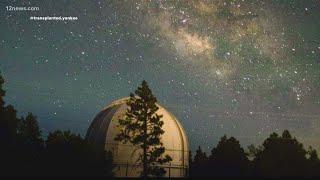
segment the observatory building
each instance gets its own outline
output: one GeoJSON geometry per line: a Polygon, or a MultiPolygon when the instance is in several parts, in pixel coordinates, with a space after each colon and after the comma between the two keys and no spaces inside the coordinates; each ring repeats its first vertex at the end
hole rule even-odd
{"type": "MultiPolygon", "coordinates": [[[[118,120],[124,117],[128,107],[126,104],[129,98],[124,98],[115,101],[101,111],[93,120],[88,130],[87,129],[86,139],[97,147],[103,148],[106,152],[110,151],[113,155],[114,173],[116,177],[135,177],[140,176],[140,172],[142,171],[142,166],[136,163],[139,153],[134,145],[128,143],[124,143],[113,140],[120,131],[118,124],[118,120]]],[[[171,155],[172,161],[169,163],[161,165],[166,171],[165,177],[184,177],[188,175],[189,152],[188,141],[183,128],[175,116],[159,104],[156,105],[159,107],[157,114],[164,116],[160,119],[165,123],[162,127],[165,132],[161,137],[161,141],[165,149],[165,154],[171,155]]]]}

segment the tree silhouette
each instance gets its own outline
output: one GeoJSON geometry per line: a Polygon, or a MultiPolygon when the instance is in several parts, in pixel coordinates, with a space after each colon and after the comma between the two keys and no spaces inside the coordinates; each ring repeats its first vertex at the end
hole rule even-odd
{"type": "Polygon", "coordinates": [[[24,119],[23,116],[19,122],[18,130],[18,134],[22,139],[25,143],[30,144],[37,144],[39,145],[43,143],[43,141],[40,128],[37,119],[37,117],[33,115],[30,111],[24,119]]]}
{"type": "Polygon", "coordinates": [[[5,95],[5,92],[3,88],[4,80],[0,73],[0,142],[1,146],[0,151],[0,169],[6,174],[14,174],[16,173],[12,171],[16,168],[15,167],[19,160],[18,152],[19,150],[17,146],[17,136],[16,136],[18,120],[17,115],[16,117],[17,112],[12,105],[9,105],[5,106],[5,103],[3,99],[5,95]]]}
{"type": "Polygon", "coordinates": [[[50,133],[45,143],[42,138],[42,134],[36,117],[32,113],[28,113],[26,117],[17,118],[17,112],[11,104],[6,106],[3,98],[5,94],[3,87],[4,81],[0,74],[0,142],[1,146],[0,151],[0,175],[101,175],[112,176],[112,157],[110,153],[96,151],[96,149],[87,144],[85,140],[80,135],[76,135],[68,131],[60,131],[60,130],[50,133]]]}
{"type": "Polygon", "coordinates": [[[2,137],[6,137],[2,140],[13,140],[10,138],[14,138],[17,130],[18,119],[16,116],[17,112],[12,105],[5,106],[4,98],[5,94],[5,90],[3,89],[4,81],[0,73],[0,134],[2,137]]]}
{"type": "Polygon", "coordinates": [[[2,133],[5,133],[6,135],[9,139],[14,138],[15,138],[17,131],[19,118],[18,120],[17,116],[17,112],[12,105],[8,105],[8,106],[3,107],[1,111],[0,128],[2,129],[2,133]]]}
{"type": "Polygon", "coordinates": [[[256,175],[271,176],[302,176],[306,175],[307,161],[306,157],[307,151],[304,149],[302,144],[292,137],[289,131],[285,130],[280,138],[277,133],[272,133],[269,138],[266,139],[263,143],[262,149],[258,151],[255,157],[254,161],[255,165],[254,170],[256,175]]]}
{"type": "MultiPolygon", "coordinates": [[[[51,162],[49,169],[53,170],[54,174],[67,175],[103,175],[112,176],[112,158],[110,153],[101,152],[100,151],[98,155],[96,150],[87,143],[79,134],[75,134],[70,131],[65,131],[57,130],[53,132],[50,132],[47,138],[46,143],[47,148],[46,151],[47,160],[51,162]]],[[[50,174],[50,172],[47,173],[50,174]]]]}
{"type": "Polygon", "coordinates": [[[162,128],[163,124],[162,115],[159,115],[155,112],[159,109],[156,104],[157,100],[148,86],[146,81],[143,81],[142,83],[135,92],[135,94],[131,93],[130,98],[127,103],[128,107],[125,118],[119,120],[119,126],[121,129],[120,133],[116,136],[115,140],[125,143],[129,142],[138,147],[142,151],[137,162],[142,163],[143,167],[143,171],[141,173],[142,177],[153,176],[163,176],[166,172],[163,167],[159,166],[159,165],[170,162],[173,159],[168,155],[163,155],[165,151],[165,147],[161,141],[161,135],[165,132],[162,128]]]}
{"type": "Polygon", "coordinates": [[[66,175],[71,174],[69,175],[75,174],[84,173],[82,167],[88,165],[85,165],[84,157],[83,157],[85,149],[85,141],[78,135],[71,133],[71,131],[65,131],[57,130],[53,132],[50,132],[47,138],[46,143],[46,152],[47,158],[51,163],[50,169],[55,170],[55,174],[66,175]],[[63,162],[63,164],[60,163],[63,162]]]}
{"type": "Polygon", "coordinates": [[[196,156],[195,154],[193,164],[200,164],[206,161],[208,158],[205,152],[203,152],[200,146],[199,146],[196,152],[196,156]]]}
{"type": "Polygon", "coordinates": [[[320,161],[318,157],[317,151],[310,146],[309,147],[309,148],[307,152],[309,165],[308,168],[308,172],[307,170],[308,175],[313,176],[320,176],[320,161]]]}
{"type": "Polygon", "coordinates": [[[310,145],[307,153],[309,157],[308,159],[311,161],[315,162],[319,161],[318,155],[316,150],[314,149],[313,149],[310,145]]]}
{"type": "Polygon", "coordinates": [[[241,146],[238,140],[233,137],[230,137],[229,140],[225,134],[220,140],[218,144],[215,148],[212,149],[211,154],[209,158],[210,159],[211,171],[212,174],[221,176],[224,175],[237,175],[235,176],[243,175],[247,175],[248,171],[248,166],[249,162],[243,148],[241,146]]]}
{"type": "Polygon", "coordinates": [[[209,174],[207,174],[209,167],[207,165],[208,158],[205,152],[203,152],[200,146],[199,146],[194,157],[194,158],[190,167],[190,175],[193,176],[205,176],[209,174]]]}

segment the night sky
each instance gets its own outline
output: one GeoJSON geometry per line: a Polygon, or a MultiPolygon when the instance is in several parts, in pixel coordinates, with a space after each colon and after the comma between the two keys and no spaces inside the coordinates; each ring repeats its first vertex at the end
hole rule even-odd
{"type": "Polygon", "coordinates": [[[225,1],[221,0],[171,1],[159,0],[150,1],[146,0],[64,1],[60,0],[44,1],[0,1],[0,69],[6,81],[5,88],[7,93],[4,101],[15,106],[20,116],[32,111],[37,116],[44,134],[56,129],[69,129],[84,136],[91,121],[100,110],[114,100],[127,96],[145,79],[157,97],[159,102],[176,116],[184,127],[188,136],[191,149],[195,150],[199,144],[208,152],[224,134],[236,137],[244,147],[250,144],[259,144],[272,132],[282,133],[285,128],[306,145],[311,145],[320,151],[320,0],[285,0],[271,1],[241,0],[225,1]],[[78,16],[78,21],[31,21],[29,16],[78,16]],[[5,6],[38,6],[40,11],[7,11],[5,6]]]}

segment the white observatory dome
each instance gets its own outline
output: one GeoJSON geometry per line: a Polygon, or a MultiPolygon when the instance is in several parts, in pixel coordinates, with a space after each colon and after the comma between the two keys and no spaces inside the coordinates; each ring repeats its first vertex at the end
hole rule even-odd
{"type": "MultiPolygon", "coordinates": [[[[116,177],[135,177],[140,176],[140,172],[142,171],[142,166],[136,164],[139,151],[135,151],[136,147],[128,143],[126,144],[113,140],[120,131],[118,124],[118,120],[124,117],[128,106],[126,104],[129,98],[124,98],[115,101],[101,111],[93,120],[86,134],[86,139],[91,143],[105,149],[106,152],[109,151],[113,154],[114,172],[116,177]]],[[[165,153],[171,156],[172,160],[169,164],[162,165],[166,171],[165,177],[184,177],[188,175],[189,148],[187,138],[183,128],[175,116],[159,104],[156,105],[159,107],[157,114],[164,116],[160,119],[165,123],[162,127],[165,133],[161,137],[161,141],[165,149],[165,153]]]]}

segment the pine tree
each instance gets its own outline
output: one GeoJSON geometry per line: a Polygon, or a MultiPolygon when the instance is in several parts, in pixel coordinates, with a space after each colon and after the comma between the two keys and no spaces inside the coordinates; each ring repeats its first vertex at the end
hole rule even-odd
{"type": "Polygon", "coordinates": [[[203,152],[200,146],[199,146],[197,150],[196,149],[196,153],[194,157],[193,164],[200,164],[205,162],[208,158],[205,152],[203,152]]]}
{"type": "Polygon", "coordinates": [[[210,161],[210,165],[212,168],[212,172],[211,170],[212,175],[225,176],[234,176],[247,175],[249,166],[249,161],[244,150],[241,146],[239,141],[233,137],[228,138],[225,134],[220,140],[217,145],[217,146],[212,149],[210,157],[209,156],[210,161]]]}
{"type": "Polygon", "coordinates": [[[16,135],[18,120],[18,119],[16,116],[17,112],[12,105],[9,105],[5,106],[4,98],[5,94],[5,90],[3,88],[4,80],[0,73],[0,138],[4,138],[4,139],[8,140],[15,137],[16,135]]]}
{"type": "Polygon", "coordinates": [[[307,169],[308,165],[307,152],[304,148],[302,143],[301,143],[294,137],[292,137],[288,130],[284,130],[281,137],[277,133],[273,133],[262,143],[262,148],[255,156],[254,162],[255,166],[255,173],[259,175],[266,176],[274,176],[272,177],[281,176],[303,176],[307,175],[308,170],[307,169]]]}
{"type": "Polygon", "coordinates": [[[169,155],[164,155],[165,149],[161,140],[161,135],[165,132],[162,128],[164,122],[160,119],[164,116],[156,114],[156,112],[159,108],[156,104],[157,100],[148,86],[146,81],[143,81],[141,86],[135,91],[135,94],[131,93],[130,98],[127,103],[128,107],[125,118],[119,120],[119,127],[121,127],[120,133],[116,136],[115,140],[124,143],[130,142],[132,144],[136,146],[143,152],[137,161],[143,165],[143,170],[140,174],[144,177],[150,176],[163,176],[166,172],[163,168],[159,166],[172,160],[169,155]]]}
{"type": "Polygon", "coordinates": [[[26,144],[31,144],[35,145],[37,144],[39,145],[43,143],[43,141],[40,128],[37,119],[37,117],[33,115],[33,114],[29,112],[25,119],[23,117],[19,123],[18,133],[26,144]]]}
{"type": "Polygon", "coordinates": [[[193,176],[205,176],[210,172],[209,168],[211,168],[207,165],[208,163],[208,158],[205,152],[203,151],[202,150],[200,146],[199,146],[195,153],[194,158],[190,167],[190,175],[193,176]]]}

